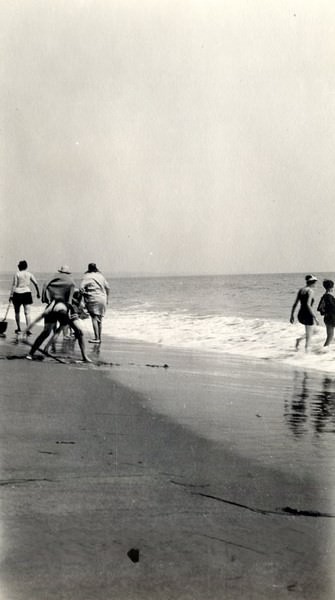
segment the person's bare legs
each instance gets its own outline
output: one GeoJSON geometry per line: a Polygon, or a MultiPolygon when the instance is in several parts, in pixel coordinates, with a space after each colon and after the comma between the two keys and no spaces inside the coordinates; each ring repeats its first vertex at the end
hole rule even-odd
{"type": "Polygon", "coordinates": [[[27,328],[29,327],[30,319],[30,305],[28,304],[24,304],[23,306],[24,314],[26,321],[27,328]]]}
{"type": "Polygon", "coordinates": [[[20,322],[20,307],[18,308],[15,307],[15,319],[17,327],[16,331],[15,331],[16,333],[21,331],[20,322]]]}
{"type": "Polygon", "coordinates": [[[305,335],[301,336],[302,337],[296,339],[296,343],[295,346],[296,350],[298,350],[301,342],[305,339],[306,339],[306,335],[305,335]]]}
{"type": "Polygon", "coordinates": [[[32,322],[30,322],[29,327],[27,327],[25,331],[22,333],[30,335],[28,334],[31,333],[31,329],[40,321],[44,318],[46,311],[46,309],[45,308],[41,314],[32,322]]]}
{"type": "Polygon", "coordinates": [[[86,362],[92,362],[88,357],[86,353],[85,343],[84,338],[83,332],[80,325],[79,320],[80,319],[76,319],[73,321],[71,321],[70,327],[71,327],[75,334],[75,336],[78,341],[79,346],[81,351],[83,361],[86,362]]]}
{"type": "Polygon", "coordinates": [[[97,318],[98,328],[98,333],[99,337],[98,338],[101,343],[102,326],[102,317],[98,316],[97,318]]]}
{"type": "Polygon", "coordinates": [[[315,333],[315,329],[313,325],[305,325],[305,335],[301,337],[296,339],[296,343],[295,347],[297,351],[298,350],[301,342],[305,339],[305,352],[309,352],[309,346],[311,338],[315,333]]]}
{"type": "Polygon", "coordinates": [[[93,328],[94,336],[94,341],[99,342],[101,339],[101,324],[99,321],[99,317],[98,317],[95,315],[91,315],[91,319],[93,328]]]}
{"type": "Polygon", "coordinates": [[[32,358],[34,354],[39,348],[43,342],[50,334],[53,330],[53,323],[45,323],[44,328],[40,334],[36,339],[33,344],[27,358],[32,358]]]}
{"type": "Polygon", "coordinates": [[[63,325],[59,325],[56,329],[54,327],[54,332],[50,339],[44,348],[45,351],[48,352],[50,347],[52,347],[52,350],[55,351],[55,345],[62,330],[64,326],[63,325]]]}
{"type": "Polygon", "coordinates": [[[307,353],[309,350],[309,346],[312,335],[315,333],[314,328],[312,325],[306,325],[305,328],[305,352],[307,353]]]}
{"type": "Polygon", "coordinates": [[[334,326],[330,325],[326,325],[327,337],[324,346],[328,346],[332,342],[334,335],[334,326]]]}
{"type": "Polygon", "coordinates": [[[26,329],[29,330],[30,320],[30,305],[24,305],[23,308],[24,308],[24,312],[26,324],[26,329]]]}
{"type": "Polygon", "coordinates": [[[70,327],[68,325],[64,325],[66,326],[63,326],[63,338],[68,339],[70,338],[70,327]]]}

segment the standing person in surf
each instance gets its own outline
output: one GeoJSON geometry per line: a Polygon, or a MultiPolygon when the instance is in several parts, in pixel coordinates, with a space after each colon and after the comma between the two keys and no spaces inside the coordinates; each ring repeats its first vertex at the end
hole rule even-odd
{"type": "Polygon", "coordinates": [[[93,339],[89,340],[90,343],[101,344],[102,320],[106,310],[110,288],[107,281],[101,272],[100,272],[95,263],[89,263],[88,268],[81,282],[80,289],[84,299],[87,311],[91,318],[94,335],[93,339]]]}
{"type": "Polygon", "coordinates": [[[334,282],[326,278],[323,282],[323,286],[326,291],[321,298],[317,309],[324,318],[324,322],[326,326],[327,335],[326,340],[324,346],[328,346],[332,341],[334,337],[335,317],[335,299],[333,294],[334,288],[334,282]]]}
{"type": "Polygon", "coordinates": [[[290,321],[292,325],[294,322],[294,311],[300,302],[300,306],[297,317],[299,322],[305,326],[305,335],[296,339],[296,350],[298,350],[301,341],[305,339],[305,351],[308,352],[311,337],[313,334],[313,328],[314,324],[318,325],[318,321],[313,311],[314,297],[314,289],[317,279],[314,275],[306,275],[305,279],[306,285],[298,291],[296,299],[292,307],[290,321]]]}

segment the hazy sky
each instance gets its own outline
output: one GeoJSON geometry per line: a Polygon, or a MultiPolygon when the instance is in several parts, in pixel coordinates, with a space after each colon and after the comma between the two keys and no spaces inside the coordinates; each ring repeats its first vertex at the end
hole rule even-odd
{"type": "Polygon", "coordinates": [[[208,273],[295,271],[335,271],[335,151],[335,1],[326,0],[0,0],[0,104],[1,246],[0,269],[13,270],[20,259],[26,258],[32,271],[52,271],[67,262],[74,271],[83,271],[92,260],[105,272],[208,273]]]}

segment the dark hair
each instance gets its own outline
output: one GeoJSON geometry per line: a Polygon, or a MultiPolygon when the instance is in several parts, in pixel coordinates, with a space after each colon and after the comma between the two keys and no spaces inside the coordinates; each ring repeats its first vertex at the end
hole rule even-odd
{"type": "Polygon", "coordinates": [[[323,282],[323,287],[327,290],[329,290],[333,288],[334,286],[334,282],[332,280],[326,279],[323,282]]]}
{"type": "Polygon", "coordinates": [[[25,260],[21,260],[18,264],[18,269],[21,271],[27,269],[28,265],[26,261],[25,260]]]}
{"type": "Polygon", "coordinates": [[[97,272],[99,271],[95,263],[89,263],[88,266],[88,270],[86,272],[88,273],[97,272]]]}

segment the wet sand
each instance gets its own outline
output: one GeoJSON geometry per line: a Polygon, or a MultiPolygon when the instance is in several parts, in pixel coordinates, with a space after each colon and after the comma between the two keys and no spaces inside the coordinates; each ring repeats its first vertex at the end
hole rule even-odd
{"type": "MultiPolygon", "coordinates": [[[[265,400],[264,385],[270,398],[282,396],[282,407],[296,384],[293,372],[266,366],[267,380],[260,364],[227,360],[224,379],[220,379],[220,366],[213,357],[194,356],[144,345],[117,341],[105,342],[100,355],[93,355],[98,365],[60,364],[51,359],[32,363],[20,358],[27,352],[23,345],[14,346],[1,339],[0,360],[2,390],[0,506],[1,516],[1,599],[6,600],[130,600],[135,599],[222,600],[303,598],[317,600],[330,600],[334,597],[333,564],[334,545],[331,486],[326,486],[327,463],[322,471],[316,461],[314,471],[310,464],[316,441],[310,443],[310,456],[298,451],[294,436],[281,442],[289,447],[290,465],[281,464],[275,452],[272,463],[266,451],[259,453],[263,438],[271,438],[271,425],[277,421],[265,400]],[[252,398],[250,414],[238,408],[249,392],[252,398]],[[250,423],[246,444],[239,422],[250,423]],[[224,428],[217,427],[224,411],[224,428]],[[205,415],[213,412],[214,418],[206,422],[205,415]],[[294,448],[299,459],[294,464],[294,448]],[[255,382],[266,381],[258,388],[255,382]]],[[[314,375],[306,387],[322,391],[323,379],[314,375]]],[[[297,396],[305,384],[303,375],[297,396]]],[[[316,455],[322,454],[322,445],[317,447],[316,455]]]]}

